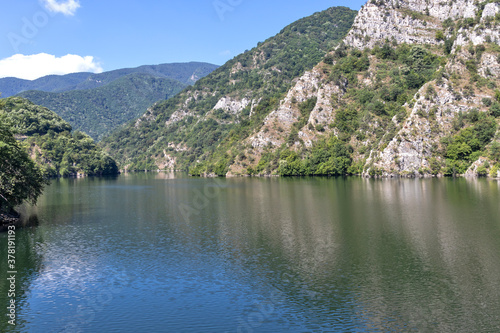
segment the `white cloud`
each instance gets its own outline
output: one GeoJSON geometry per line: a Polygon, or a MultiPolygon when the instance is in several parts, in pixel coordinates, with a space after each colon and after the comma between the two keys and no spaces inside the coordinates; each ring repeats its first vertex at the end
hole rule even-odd
{"type": "Polygon", "coordinates": [[[220,51],[219,55],[224,56],[232,55],[230,54],[233,53],[229,50],[225,50],[221,52],[220,51]]]}
{"type": "Polygon", "coordinates": [[[79,0],[42,0],[43,3],[46,8],[51,11],[55,13],[61,13],[67,16],[73,16],[78,8],[80,8],[80,5],[79,0]]]}
{"type": "Polygon", "coordinates": [[[23,79],[32,80],[51,74],[61,75],[79,72],[86,72],[101,73],[103,70],[99,63],[95,61],[94,57],[90,56],[68,55],[60,57],[44,53],[33,55],[25,55],[19,54],[0,60],[0,78],[7,77],[14,77],[23,79]]]}

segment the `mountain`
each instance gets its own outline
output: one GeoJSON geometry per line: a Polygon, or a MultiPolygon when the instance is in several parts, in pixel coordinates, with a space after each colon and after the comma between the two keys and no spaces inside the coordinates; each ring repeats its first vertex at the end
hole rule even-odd
{"type": "MultiPolygon", "coordinates": [[[[228,176],[253,174],[290,176],[305,175],[338,175],[355,174],[370,177],[411,177],[464,175],[500,177],[500,136],[498,131],[500,118],[500,5],[495,2],[425,0],[369,1],[358,13],[350,30],[340,44],[304,73],[298,74],[289,84],[277,84],[269,73],[259,72],[242,80],[238,75],[257,68],[263,50],[258,48],[221,68],[189,90],[169,101],[152,107],[138,122],[111,137],[116,142],[106,141],[106,148],[110,153],[116,151],[117,160],[132,169],[155,168],[189,168],[191,174],[228,176]],[[252,80],[270,82],[280,87],[275,95],[266,87],[257,100],[248,96],[252,80]],[[218,77],[229,65],[230,71],[218,77]]],[[[308,52],[295,46],[294,51],[287,49],[282,59],[305,59],[308,52]]],[[[310,20],[311,25],[325,27],[326,21],[310,20]]]]}
{"type": "MultiPolygon", "coordinates": [[[[408,177],[468,175],[499,177],[500,147],[498,131],[500,104],[499,77],[500,71],[499,24],[500,20],[498,3],[467,1],[411,1],[370,1],[360,10],[350,31],[341,45],[312,70],[302,76],[281,102],[281,106],[270,113],[261,127],[241,142],[240,158],[229,163],[228,174],[330,175],[361,174],[368,177],[408,177]],[[274,131],[275,123],[279,126],[279,131],[274,131]]],[[[200,171],[207,172],[218,161],[211,159],[209,164],[199,166],[200,171]]]]}
{"type": "Polygon", "coordinates": [[[142,66],[135,68],[120,69],[97,74],[84,72],[64,75],[50,75],[32,81],[13,78],[0,78],[0,91],[3,97],[9,97],[30,90],[35,90],[47,92],[61,92],[73,90],[90,89],[104,86],[122,77],[135,73],[151,75],[155,77],[176,80],[186,85],[190,85],[215,70],[218,66],[206,63],[191,62],[189,63],[177,63],[156,65],[142,66]]]}
{"type": "Polygon", "coordinates": [[[140,116],[150,106],[157,101],[167,99],[173,96],[190,84],[192,84],[218,67],[218,66],[205,63],[190,62],[192,63],[180,63],[156,65],[110,71],[99,74],[85,73],[78,73],[61,76],[51,75],[33,81],[29,81],[12,78],[0,79],[0,92],[6,97],[16,94],[21,97],[26,98],[38,105],[44,106],[54,111],[68,121],[77,130],[84,131],[97,141],[120,126],[140,116]]]}
{"type": "Polygon", "coordinates": [[[25,99],[17,97],[11,97],[4,99],[0,99],[0,116],[3,122],[7,122],[11,130],[21,142],[21,146],[27,151],[31,158],[43,171],[46,176],[54,177],[63,176],[99,175],[113,175],[119,172],[115,161],[101,150],[89,136],[79,131],[71,133],[72,129],[70,125],[55,113],[44,107],[36,105],[25,99]]]}
{"type": "Polygon", "coordinates": [[[231,159],[228,155],[236,154],[243,147],[237,147],[248,135],[260,127],[266,116],[280,105],[280,101],[294,84],[294,80],[306,71],[311,69],[345,36],[353,22],[356,12],[344,7],[338,7],[329,9],[298,21],[286,27],[277,35],[261,43],[253,49],[238,56],[168,101],[159,102],[150,108],[141,118],[105,139],[103,144],[108,152],[117,158],[125,169],[159,169],[170,168],[185,169],[201,161],[216,157],[221,159],[217,163],[223,170],[231,159]],[[224,142],[225,147],[233,149],[229,153],[220,146],[224,142]]]}
{"type": "MultiPolygon", "coordinates": [[[[368,177],[410,177],[467,175],[499,177],[500,147],[498,131],[500,104],[499,77],[500,71],[499,24],[498,3],[463,1],[452,2],[411,0],[407,1],[370,1],[360,10],[350,31],[339,47],[330,53],[313,69],[302,76],[276,109],[267,116],[263,125],[241,142],[238,158],[228,163],[227,174],[330,175],[361,174],[368,177]]],[[[218,161],[212,158],[208,162],[200,163],[194,173],[212,173],[218,161]]]]}
{"type": "Polygon", "coordinates": [[[54,111],[60,116],[66,120],[77,130],[84,131],[97,141],[122,125],[138,117],[154,102],[170,98],[185,88],[185,84],[175,80],[156,77],[150,74],[138,73],[132,73],[112,81],[108,84],[97,88],[82,90],[76,90],[59,93],[53,93],[38,91],[27,91],[18,95],[31,101],[36,104],[44,106],[54,111]]]}

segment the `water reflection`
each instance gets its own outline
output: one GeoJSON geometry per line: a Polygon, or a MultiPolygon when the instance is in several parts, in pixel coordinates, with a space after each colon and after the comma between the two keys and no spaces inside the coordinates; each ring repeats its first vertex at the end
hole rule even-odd
{"type": "Polygon", "coordinates": [[[16,251],[15,256],[17,273],[16,278],[15,298],[17,314],[16,327],[7,323],[10,319],[5,318],[6,310],[9,305],[11,297],[8,297],[10,287],[6,274],[9,270],[7,266],[7,233],[0,234],[0,258],[3,258],[0,262],[1,279],[0,280],[0,303],[2,320],[0,320],[0,332],[18,332],[23,331],[26,323],[20,316],[24,310],[31,296],[31,282],[39,276],[43,266],[43,257],[37,250],[38,245],[43,243],[43,236],[35,234],[34,229],[27,228],[22,232],[16,231],[16,251]]]}
{"type": "Polygon", "coordinates": [[[185,331],[231,332],[250,330],[257,332],[363,331],[378,332],[396,331],[491,332],[500,330],[500,226],[500,183],[484,180],[370,180],[354,178],[254,179],[198,179],[169,174],[129,174],[115,179],[60,180],[50,187],[37,208],[41,227],[21,231],[24,246],[20,251],[26,276],[24,280],[21,313],[26,331],[63,329],[70,323],[83,332],[118,330],[185,331]],[[97,312],[90,305],[103,290],[115,290],[97,312]],[[93,321],[74,320],[82,306],[93,311],[93,321]],[[143,308],[137,309],[134,305],[143,300],[143,308]]]}

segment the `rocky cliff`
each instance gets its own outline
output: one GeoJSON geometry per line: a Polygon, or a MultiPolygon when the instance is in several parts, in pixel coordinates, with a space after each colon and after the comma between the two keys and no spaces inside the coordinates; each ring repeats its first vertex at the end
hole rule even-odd
{"type": "Polygon", "coordinates": [[[408,176],[413,177],[445,175],[498,176],[500,168],[500,143],[498,130],[500,117],[500,7],[498,2],[466,0],[449,1],[437,0],[370,0],[357,14],[350,29],[340,29],[341,22],[346,22],[346,9],[332,9],[297,22],[284,29],[281,33],[231,61],[172,100],[154,105],[137,123],[107,140],[110,153],[118,151],[119,159],[133,168],[159,168],[166,166],[190,170],[191,174],[229,176],[254,174],[265,175],[334,175],[355,174],[380,177],[408,176]],[[321,47],[332,46],[322,54],[322,60],[309,67],[315,43],[321,47]],[[326,41],[325,36],[334,36],[343,41],[337,46],[326,41]]]}
{"type": "Polygon", "coordinates": [[[297,21],[284,28],[279,34],[260,43],[255,47],[232,59],[212,73],[170,100],[155,104],[138,120],[104,140],[105,148],[120,161],[123,168],[135,170],[171,168],[184,170],[199,164],[213,165],[217,164],[221,166],[217,174],[224,175],[229,163],[233,159],[232,154],[238,154],[242,149],[241,145],[248,135],[256,130],[270,111],[279,106],[280,101],[294,84],[295,79],[314,67],[326,53],[338,44],[350,28],[357,12],[345,7],[334,7],[297,21]],[[179,146],[185,147],[181,150],[172,149],[179,146]]]}
{"type": "MultiPolygon", "coordinates": [[[[353,172],[369,176],[410,176],[453,175],[457,174],[498,176],[500,151],[498,131],[500,92],[500,59],[499,34],[500,8],[499,3],[468,0],[450,1],[437,0],[385,1],[381,0],[368,2],[359,12],[350,31],[336,51],[330,53],[323,62],[299,78],[278,107],[265,118],[262,127],[246,139],[244,155],[254,161],[253,166],[257,166],[263,155],[271,149],[285,146],[299,153],[303,161],[312,159],[309,147],[322,138],[336,136],[353,148],[353,158],[359,168],[353,172]],[[315,103],[306,120],[301,121],[300,104],[313,99],[315,103]],[[344,129],[345,111],[353,109],[351,122],[355,128],[344,129]],[[356,66],[356,59],[366,59],[364,68],[356,66]],[[364,96],[368,96],[369,101],[363,101],[364,96]],[[345,61],[352,57],[355,61],[345,61]]],[[[235,161],[230,168],[230,174],[244,174],[248,163],[245,159],[235,161]]]]}

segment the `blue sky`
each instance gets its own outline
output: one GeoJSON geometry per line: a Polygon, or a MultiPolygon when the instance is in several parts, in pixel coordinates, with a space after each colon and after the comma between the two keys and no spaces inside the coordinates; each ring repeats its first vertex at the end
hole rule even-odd
{"type": "Polygon", "coordinates": [[[365,1],[361,0],[346,1],[342,0],[329,1],[279,0],[272,1],[256,0],[172,0],[168,1],[154,0],[20,0],[12,1],[0,0],[3,4],[0,14],[0,77],[13,76],[32,79],[48,72],[59,74],[83,70],[96,72],[143,65],[175,62],[202,61],[220,65],[240,53],[279,32],[282,28],[296,20],[333,6],[345,6],[358,10],[365,1]]]}

